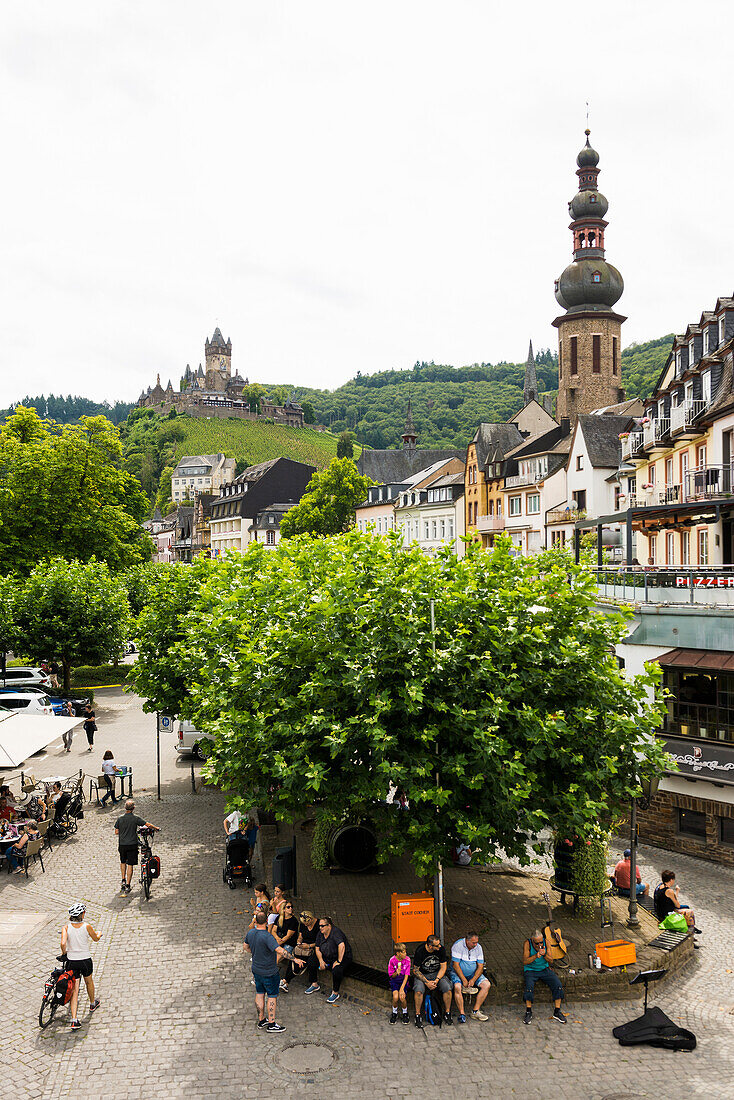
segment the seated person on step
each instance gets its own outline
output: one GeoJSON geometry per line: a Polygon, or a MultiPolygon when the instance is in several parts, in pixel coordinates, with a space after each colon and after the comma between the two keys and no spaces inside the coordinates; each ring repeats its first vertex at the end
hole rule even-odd
{"type": "MultiPolygon", "coordinates": [[[[631,849],[627,848],[623,854],[623,859],[616,864],[614,871],[614,882],[620,896],[630,897],[631,857],[631,849]]],[[[636,896],[648,896],[649,892],[649,885],[641,881],[641,875],[639,865],[636,865],[636,896]]]]}

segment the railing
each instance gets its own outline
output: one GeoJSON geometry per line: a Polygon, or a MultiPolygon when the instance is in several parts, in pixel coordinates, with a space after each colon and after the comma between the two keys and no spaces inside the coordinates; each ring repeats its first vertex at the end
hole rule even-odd
{"type": "Polygon", "coordinates": [[[683,430],[691,426],[696,417],[702,413],[706,407],[706,402],[699,399],[689,399],[677,406],[671,408],[670,427],[671,434],[683,430]]]}
{"type": "Polygon", "coordinates": [[[547,475],[547,470],[542,469],[535,472],[522,475],[515,475],[505,478],[505,488],[513,488],[530,485],[534,485],[543,480],[547,475]]]}
{"type": "Polygon", "coordinates": [[[503,515],[495,516],[477,516],[476,527],[477,531],[481,533],[501,531],[505,528],[505,519],[503,515]]]}
{"type": "Polygon", "coordinates": [[[732,496],[732,466],[707,466],[699,467],[686,473],[685,478],[685,499],[691,501],[714,499],[727,495],[732,496]]]}
{"type": "Polygon", "coordinates": [[[629,438],[630,448],[630,455],[634,456],[642,453],[644,446],[644,437],[643,432],[639,431],[630,434],[629,438]]]}
{"type": "Polygon", "coordinates": [[[586,518],[587,514],[585,510],[570,509],[552,509],[548,511],[546,521],[548,524],[559,523],[574,523],[580,519],[586,518]]]}
{"type": "Polygon", "coordinates": [[[594,570],[597,579],[600,596],[625,602],[669,604],[702,604],[734,607],[734,566],[673,566],[648,567],[619,565],[594,570]]]}
{"type": "Polygon", "coordinates": [[[643,427],[643,446],[652,446],[661,441],[670,431],[670,418],[655,418],[643,427]]]}
{"type": "Polygon", "coordinates": [[[683,499],[683,490],[680,484],[665,485],[658,493],[659,504],[681,503],[683,499]]]}

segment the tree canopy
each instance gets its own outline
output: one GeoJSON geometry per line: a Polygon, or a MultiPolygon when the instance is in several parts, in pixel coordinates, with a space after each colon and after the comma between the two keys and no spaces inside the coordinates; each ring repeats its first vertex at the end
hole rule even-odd
{"type": "Polygon", "coordinates": [[[301,534],[321,536],[336,534],[345,531],[354,524],[354,514],[356,506],[365,500],[371,480],[359,474],[351,457],[334,458],[329,466],[313,475],[300,502],[288,511],[282,518],[280,528],[281,535],[286,538],[301,534]]]}
{"type": "Polygon", "coordinates": [[[506,853],[528,862],[527,848],[548,825],[579,836],[624,807],[636,789],[636,775],[662,771],[663,753],[652,735],[660,712],[645,701],[652,674],[628,678],[618,669],[613,647],[625,630],[623,617],[598,611],[593,576],[560,552],[513,559],[505,542],[491,553],[470,550],[461,562],[448,550],[430,558],[415,548],[403,549],[397,536],[377,537],[353,531],[337,537],[289,539],[272,552],[255,543],[245,553],[170,576],[139,619],[140,655],[133,677],[149,708],[184,715],[217,738],[208,769],[213,780],[287,819],[315,805],[332,815],[371,816],[380,827],[382,856],[407,852],[419,872],[429,871],[457,837],[480,847],[488,860],[506,853]],[[407,796],[410,809],[397,815],[384,801],[392,785],[407,796]],[[431,628],[430,600],[435,604],[435,634],[431,628]]]}
{"type": "Polygon", "coordinates": [[[54,559],[37,565],[18,592],[14,602],[14,650],[33,660],[59,660],[64,670],[64,690],[69,691],[71,667],[80,664],[96,664],[121,656],[130,626],[130,616],[126,590],[123,580],[112,576],[105,563],[94,561],[83,562],[54,559]]]}
{"type": "Polygon", "coordinates": [[[87,561],[93,558],[107,562],[113,570],[150,558],[151,542],[139,525],[148,511],[148,502],[137,480],[122,468],[122,453],[118,429],[103,417],[83,417],[79,424],[62,426],[41,419],[34,409],[18,408],[0,429],[0,467],[4,489],[0,496],[0,567],[5,572],[27,573],[39,560],[56,556],[87,561]]]}

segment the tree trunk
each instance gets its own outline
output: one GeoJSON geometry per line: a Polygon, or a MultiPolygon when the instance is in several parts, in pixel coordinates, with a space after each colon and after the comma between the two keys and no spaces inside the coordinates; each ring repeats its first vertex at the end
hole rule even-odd
{"type": "Polygon", "coordinates": [[[62,657],[63,677],[63,691],[68,694],[70,690],[71,661],[66,657],[62,657]]]}

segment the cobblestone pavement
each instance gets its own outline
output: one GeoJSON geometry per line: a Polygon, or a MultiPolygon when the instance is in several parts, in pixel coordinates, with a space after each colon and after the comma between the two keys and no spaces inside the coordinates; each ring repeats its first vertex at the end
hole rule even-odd
{"type": "Polygon", "coordinates": [[[154,845],[162,859],[163,871],[147,904],[136,885],[130,898],[118,897],[119,871],[112,825],[118,810],[88,807],[78,833],[47,856],[45,876],[35,867],[28,880],[0,875],[0,911],[43,914],[46,922],[22,944],[1,947],[5,978],[0,1017],[4,1051],[3,1092],[19,1100],[86,1095],[125,1098],[269,1098],[286,1094],[312,1098],[490,1096],[520,1100],[634,1098],[734,1097],[734,873],[700,861],[643,847],[640,860],[650,881],[667,861],[675,867],[684,893],[695,901],[705,945],[676,983],[652,999],[697,1034],[699,1045],[692,1055],[619,1047],[610,1030],[638,1010],[632,1003],[570,1005],[568,1027],[551,1022],[547,1005],[539,1005],[533,1024],[525,1028],[516,1009],[492,1007],[490,1022],[419,1032],[413,1027],[389,1026],[386,1014],[344,1000],[330,1008],[322,995],[304,998],[299,980],[279,1001],[279,1016],[288,1031],[276,1037],[255,1030],[252,991],[241,948],[249,891],[231,892],[221,884],[223,796],[207,789],[191,794],[188,767],[177,762],[170,737],[162,737],[163,802],[156,801],[153,723],[134,698],[114,692],[98,694],[99,731],[95,753],[87,755],[78,736],[71,757],[54,747],[33,765],[37,777],[81,766],[96,776],[104,749],[111,746],[118,761],[134,764],[137,811],[165,829],[154,845]],[[90,1020],[85,993],[80,998],[81,1031],[71,1034],[65,1010],[44,1033],[36,1025],[43,982],[53,963],[68,904],[85,899],[89,918],[104,934],[93,955],[102,1007],[90,1020]]]}

